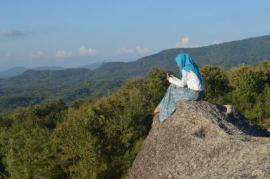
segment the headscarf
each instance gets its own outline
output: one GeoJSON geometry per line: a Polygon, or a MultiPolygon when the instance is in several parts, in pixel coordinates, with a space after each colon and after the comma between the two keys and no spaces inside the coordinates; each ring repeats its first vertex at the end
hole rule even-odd
{"type": "Polygon", "coordinates": [[[190,71],[194,72],[199,79],[201,83],[203,83],[203,79],[202,75],[201,75],[198,67],[193,61],[190,55],[186,53],[179,53],[175,59],[176,63],[179,65],[180,69],[180,79],[182,79],[182,70],[189,71],[190,71]]]}

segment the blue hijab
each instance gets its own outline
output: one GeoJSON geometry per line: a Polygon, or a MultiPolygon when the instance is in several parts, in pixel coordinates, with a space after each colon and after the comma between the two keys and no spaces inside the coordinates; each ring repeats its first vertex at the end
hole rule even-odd
{"type": "Polygon", "coordinates": [[[199,79],[202,84],[203,82],[203,77],[201,75],[198,67],[193,61],[189,54],[183,53],[181,53],[177,55],[176,59],[175,59],[177,64],[179,65],[180,69],[180,80],[182,77],[182,70],[189,71],[191,71],[195,73],[199,79]]]}

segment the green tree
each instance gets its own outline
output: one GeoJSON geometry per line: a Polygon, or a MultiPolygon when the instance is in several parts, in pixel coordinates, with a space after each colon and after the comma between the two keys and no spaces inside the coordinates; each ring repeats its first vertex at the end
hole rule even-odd
{"type": "Polygon", "coordinates": [[[265,127],[270,128],[270,107],[269,109],[270,103],[270,84],[267,84],[264,89],[262,96],[263,106],[262,105],[263,110],[263,114],[262,119],[263,117],[263,122],[262,122],[265,127]]]}
{"type": "Polygon", "coordinates": [[[16,131],[11,130],[8,134],[9,134],[9,138],[6,145],[5,150],[6,154],[5,155],[5,160],[6,168],[11,178],[56,178],[59,176],[55,172],[55,163],[50,159],[52,156],[51,146],[49,138],[50,136],[48,129],[42,129],[37,128],[33,129],[26,129],[14,132],[16,131]]]}
{"type": "Polygon", "coordinates": [[[57,126],[53,133],[52,141],[54,148],[54,152],[56,156],[56,160],[57,164],[61,167],[70,178],[96,178],[98,172],[102,166],[102,162],[99,158],[95,150],[95,141],[87,127],[89,126],[87,119],[89,108],[90,107],[88,103],[81,103],[79,108],[76,103],[76,108],[70,108],[67,112],[67,117],[65,121],[57,126]]]}
{"type": "Polygon", "coordinates": [[[1,136],[1,143],[3,154],[3,161],[5,166],[6,174],[12,178],[64,178],[64,174],[55,161],[55,155],[53,151],[51,140],[51,133],[56,123],[60,122],[66,108],[65,103],[53,103],[39,106],[35,106],[19,110],[7,116],[7,122],[3,123],[7,126],[5,132],[1,136]]]}
{"type": "Polygon", "coordinates": [[[151,96],[151,102],[154,103],[150,106],[153,107],[155,107],[160,101],[164,95],[166,91],[169,84],[167,80],[166,79],[166,73],[163,71],[159,69],[155,69],[155,68],[151,70],[148,76],[148,87],[149,93],[151,96]]]}
{"type": "Polygon", "coordinates": [[[255,120],[259,120],[263,117],[262,104],[263,106],[261,93],[263,91],[266,80],[266,76],[263,72],[259,71],[255,71],[250,67],[244,65],[238,67],[231,70],[230,75],[230,80],[231,84],[234,89],[232,93],[232,101],[235,106],[246,115],[249,119],[255,120]]]}
{"type": "Polygon", "coordinates": [[[224,95],[228,92],[230,88],[229,85],[229,81],[227,76],[226,75],[226,74],[221,68],[212,66],[204,66],[201,70],[202,76],[204,77],[205,85],[205,91],[206,91],[204,99],[210,102],[222,104],[225,100],[224,95]]]}
{"type": "Polygon", "coordinates": [[[104,178],[119,178],[125,176],[135,157],[145,136],[147,135],[151,125],[152,119],[152,112],[163,96],[167,86],[164,72],[157,70],[153,70],[150,74],[148,80],[140,79],[141,78],[127,81],[123,87],[111,96],[100,99],[91,109],[89,118],[90,122],[89,127],[92,133],[92,135],[96,137],[97,143],[96,145],[99,152],[107,164],[107,168],[104,172],[100,173],[99,177],[104,178]]]}

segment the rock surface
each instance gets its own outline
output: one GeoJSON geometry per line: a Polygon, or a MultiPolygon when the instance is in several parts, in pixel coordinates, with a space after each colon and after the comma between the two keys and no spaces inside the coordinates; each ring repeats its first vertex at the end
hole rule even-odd
{"type": "Polygon", "coordinates": [[[241,115],[236,112],[230,116],[226,115],[222,108],[211,104],[207,102],[202,101],[200,102],[182,102],[177,105],[175,113],[161,124],[159,123],[158,116],[154,117],[152,128],[133,164],[129,174],[129,179],[157,179],[206,178],[270,178],[270,135],[268,131],[247,121],[241,115]]]}

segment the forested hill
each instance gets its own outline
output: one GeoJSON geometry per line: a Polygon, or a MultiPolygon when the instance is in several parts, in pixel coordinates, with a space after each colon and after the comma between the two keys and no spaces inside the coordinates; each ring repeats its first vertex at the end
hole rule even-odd
{"type": "Polygon", "coordinates": [[[78,69],[74,69],[54,70],[55,71],[49,70],[44,71],[34,70],[28,70],[21,75],[13,77],[8,79],[2,80],[2,88],[21,88],[19,89],[26,88],[56,88],[67,85],[88,81],[90,76],[94,73],[90,70],[82,68],[76,68],[78,69]]]}
{"type": "MultiPolygon", "coordinates": [[[[176,108],[176,112],[161,125],[157,124],[159,118],[153,118],[152,113],[166,92],[168,85],[165,72],[154,68],[146,78],[139,78],[126,81],[124,85],[112,94],[94,101],[85,99],[76,101],[72,104],[67,104],[62,101],[46,103],[16,110],[6,115],[0,116],[0,172],[1,178],[114,178],[127,178],[129,171],[132,178],[148,178],[160,173],[161,178],[167,178],[168,174],[175,174],[176,178],[186,178],[192,173],[195,179],[203,175],[216,178],[222,174],[223,178],[231,178],[229,176],[246,176],[242,178],[254,178],[255,174],[261,174],[258,176],[269,176],[270,157],[268,132],[257,125],[253,125],[252,121],[264,126],[270,130],[270,60],[253,66],[242,65],[226,71],[217,67],[205,66],[200,69],[205,80],[206,88],[204,100],[209,102],[179,103],[176,108]],[[224,114],[227,108],[210,104],[230,104],[235,107],[228,116],[224,114]],[[149,175],[149,167],[154,171],[154,175],[149,175]],[[129,170],[136,156],[138,156],[131,170],[129,170]],[[238,173],[234,172],[236,168],[240,168],[238,173]],[[236,160],[235,156],[242,156],[236,160]],[[188,161],[192,165],[185,165],[188,161]],[[260,139],[259,136],[266,136],[260,139]],[[246,121],[245,117],[250,120],[246,121]]],[[[60,96],[56,92],[52,92],[52,99],[60,96]]],[[[6,108],[8,104],[4,104],[0,109],[6,108]]],[[[14,101],[13,97],[8,101],[14,101]]],[[[65,87],[63,92],[67,93],[65,87]]],[[[92,88],[97,89],[98,85],[92,88]]]]}
{"type": "Polygon", "coordinates": [[[55,71],[34,71],[36,70],[26,71],[24,74],[2,81],[1,86],[8,88],[41,88],[48,87],[52,88],[84,81],[113,80],[124,80],[131,77],[138,76],[144,76],[152,67],[156,67],[171,71],[177,71],[174,60],[175,56],[181,51],[190,53],[192,56],[200,66],[207,64],[211,64],[229,68],[237,65],[241,63],[254,64],[266,59],[270,59],[270,36],[263,36],[261,37],[252,38],[224,43],[217,45],[213,45],[202,47],[193,48],[171,49],[165,50],[159,53],[136,60],[138,61],[128,62],[115,62],[105,63],[99,68],[95,70],[81,69],[71,69],[55,71]]]}
{"type": "MultiPolygon", "coordinates": [[[[142,58],[134,62],[118,65],[122,67],[121,71],[115,71],[116,76],[123,74],[129,75],[131,74],[138,75],[144,75],[148,72],[150,68],[155,67],[171,71],[177,70],[174,59],[176,55],[180,52],[186,52],[190,54],[200,66],[208,64],[219,66],[227,69],[236,66],[241,63],[250,64],[255,64],[264,60],[269,59],[270,55],[270,36],[264,36],[260,37],[252,38],[247,39],[224,43],[216,45],[205,46],[205,47],[174,49],[169,49],[153,55],[142,58]]],[[[115,64],[107,64],[103,69],[109,69],[116,68],[115,64]],[[108,66],[112,66],[111,68],[108,66]]]]}
{"type": "Polygon", "coordinates": [[[0,80],[0,114],[16,109],[18,107],[22,107],[61,99],[67,102],[71,102],[75,100],[87,97],[94,99],[110,94],[121,86],[125,80],[138,76],[146,76],[150,69],[155,67],[168,71],[176,72],[177,70],[174,59],[177,54],[181,51],[190,53],[199,65],[202,66],[206,64],[210,64],[229,68],[242,63],[250,64],[254,64],[264,60],[270,59],[270,36],[265,36],[261,37],[253,38],[248,39],[203,47],[180,49],[169,49],[153,55],[142,58],[132,62],[112,62],[102,64],[99,68],[92,70],[85,68],[78,68],[49,71],[29,70],[25,72],[21,75],[6,79],[0,80]]]}
{"type": "Polygon", "coordinates": [[[255,64],[259,62],[270,58],[270,34],[269,36],[265,36],[223,43],[222,44],[193,48],[171,49],[165,50],[153,55],[142,58],[132,62],[115,62],[105,63],[97,69],[93,70],[83,69],[70,69],[55,71],[27,71],[23,74],[16,77],[10,78],[2,81],[1,88],[53,88],[65,85],[70,85],[88,81],[94,82],[102,80],[124,80],[136,76],[145,76],[151,68],[156,67],[169,71],[177,71],[174,60],[175,56],[181,51],[190,53],[199,65],[202,66],[206,64],[210,64],[228,68],[235,66],[242,63],[249,64],[255,64]]]}

